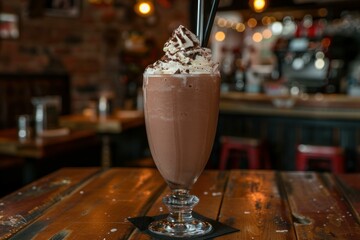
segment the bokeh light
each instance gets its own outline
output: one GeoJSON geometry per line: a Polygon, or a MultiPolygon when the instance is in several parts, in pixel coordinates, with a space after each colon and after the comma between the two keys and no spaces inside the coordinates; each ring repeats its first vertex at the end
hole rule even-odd
{"type": "Polygon", "coordinates": [[[257,26],[257,20],[254,18],[249,18],[247,22],[247,25],[251,28],[253,28],[257,26]]]}
{"type": "Polygon", "coordinates": [[[255,32],[252,37],[252,39],[253,41],[258,43],[262,41],[263,37],[261,33],[259,32],[255,32]]]}
{"type": "Polygon", "coordinates": [[[215,33],[215,37],[214,35],[216,41],[221,42],[225,40],[226,36],[224,32],[223,31],[219,31],[215,33]]]}
{"type": "Polygon", "coordinates": [[[154,11],[154,7],[151,1],[147,1],[146,0],[142,1],[138,1],[136,5],[135,3],[134,9],[137,14],[141,16],[148,16],[152,15],[153,11],[154,11]]]}
{"type": "Polygon", "coordinates": [[[270,39],[272,36],[272,31],[269,29],[265,29],[262,33],[263,38],[266,39],[270,39]]]}

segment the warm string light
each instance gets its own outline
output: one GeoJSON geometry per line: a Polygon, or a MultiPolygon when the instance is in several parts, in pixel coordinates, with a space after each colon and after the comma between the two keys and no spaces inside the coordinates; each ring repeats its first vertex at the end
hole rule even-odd
{"type": "MultiPolygon", "coordinates": [[[[220,28],[224,28],[236,31],[240,33],[247,31],[245,30],[256,31],[252,34],[251,38],[253,42],[259,43],[265,40],[271,39],[274,37],[282,35],[285,36],[289,36],[296,35],[299,28],[295,20],[288,16],[284,17],[282,21],[278,21],[274,16],[263,16],[260,21],[253,17],[244,22],[238,22],[233,20],[229,20],[223,17],[216,17],[215,24],[220,28]],[[256,30],[259,25],[263,30],[256,30]]],[[[309,29],[314,24],[307,14],[303,18],[302,25],[304,28],[309,29]]],[[[318,31],[323,31],[322,29],[327,24],[319,20],[316,24],[320,26],[318,31]]],[[[220,38],[214,35],[214,39],[217,41],[223,41],[226,37],[226,31],[222,31],[225,35],[224,37],[220,38]]],[[[319,34],[315,32],[314,34],[319,34]]]]}
{"type": "MultiPolygon", "coordinates": [[[[274,35],[278,35],[280,34],[282,30],[279,31],[278,26],[279,23],[281,28],[282,26],[281,22],[276,22],[276,18],[272,17],[264,16],[262,20],[263,25],[269,27],[260,32],[256,32],[252,35],[252,39],[253,41],[258,43],[264,40],[265,39],[271,39],[274,35]],[[273,26],[275,27],[275,31],[273,33],[273,26]]],[[[258,26],[258,21],[254,18],[249,18],[246,22],[246,23],[239,22],[235,22],[222,17],[217,17],[215,21],[216,25],[221,28],[225,28],[234,30],[240,33],[245,32],[246,28],[250,29],[254,29],[258,26]]],[[[214,39],[219,42],[223,42],[225,40],[226,36],[226,31],[224,31],[218,30],[214,35],[214,39]]]]}
{"type": "Polygon", "coordinates": [[[145,0],[140,0],[135,4],[134,9],[135,11],[138,15],[146,17],[152,15],[154,11],[154,6],[152,2],[153,1],[145,0]]]}
{"type": "MultiPolygon", "coordinates": [[[[135,5],[134,6],[134,11],[139,15],[145,17],[151,16],[153,14],[154,10],[154,5],[152,1],[153,0],[137,0],[135,5]]],[[[110,6],[114,4],[114,0],[87,0],[89,4],[100,7],[105,6],[110,6]]],[[[164,6],[164,3],[168,8],[169,4],[166,5],[167,2],[162,2],[164,6]]]]}
{"type": "Polygon", "coordinates": [[[250,0],[249,3],[250,7],[256,12],[258,13],[262,12],[266,9],[267,5],[267,0],[250,0]]]}
{"type": "Polygon", "coordinates": [[[214,35],[216,41],[220,42],[224,41],[226,36],[224,32],[223,31],[219,31],[215,33],[215,37],[214,35]]]}

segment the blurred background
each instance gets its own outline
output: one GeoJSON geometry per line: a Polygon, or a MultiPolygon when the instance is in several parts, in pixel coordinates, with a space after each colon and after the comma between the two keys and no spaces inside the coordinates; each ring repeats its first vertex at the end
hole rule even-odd
{"type": "MultiPolygon", "coordinates": [[[[0,73],[47,73],[68,74],[71,79],[71,112],[81,112],[87,105],[89,100],[97,97],[100,92],[111,92],[115,97],[115,105],[122,108],[136,108],[136,98],[141,81],[141,74],[145,66],[162,55],[162,47],[172,30],[181,24],[194,29],[196,8],[196,1],[162,0],[85,0],[60,1],[52,0],[6,0],[1,2],[0,29],[0,73]],[[142,13],[138,8],[143,2],[150,5],[148,12],[142,13]]],[[[264,91],[265,81],[276,80],[286,82],[288,87],[294,87],[294,91],[302,90],[312,92],[337,93],[356,93],[358,78],[359,2],[355,0],[257,0],[251,1],[221,0],[209,46],[214,50],[214,58],[219,61],[224,80],[223,90],[252,91],[264,91]]]]}
{"type": "MultiPolygon", "coordinates": [[[[360,141],[360,71],[360,0],[221,0],[211,34],[208,47],[212,49],[214,59],[218,61],[222,77],[219,127],[209,168],[218,168],[223,145],[222,137],[228,135],[265,141],[271,161],[270,167],[274,169],[297,170],[296,159],[299,144],[311,144],[342,148],[345,171],[357,172],[360,141]]],[[[1,0],[0,5],[0,130],[18,128],[17,116],[24,114],[34,115],[36,110],[32,101],[33,97],[60,96],[59,116],[77,115],[92,116],[97,113],[97,105],[102,98],[111,99],[111,109],[122,111],[122,118],[129,118],[142,111],[142,74],[146,66],[163,55],[162,46],[175,28],[182,24],[195,32],[197,0],[1,0]]],[[[78,155],[72,152],[66,156],[67,162],[58,159],[56,166],[45,166],[43,161],[34,168],[43,167],[42,175],[63,166],[97,165],[107,145],[111,151],[113,166],[123,166],[125,161],[150,158],[143,122],[140,127],[110,134],[105,131],[95,132],[100,142],[85,149],[79,149],[78,155]],[[79,162],[79,156],[87,160],[79,162]]],[[[0,166],[2,182],[14,182],[10,189],[25,183],[20,180],[29,170],[27,163],[23,158],[11,159],[3,152],[0,156],[0,166]]],[[[205,8],[210,9],[210,2],[205,0],[205,8]]],[[[9,150],[8,144],[0,149],[9,150]]],[[[64,159],[64,157],[56,154],[55,158],[64,159]]],[[[145,166],[152,166],[146,159],[145,166]]],[[[247,168],[249,164],[240,166],[247,168]]]]}

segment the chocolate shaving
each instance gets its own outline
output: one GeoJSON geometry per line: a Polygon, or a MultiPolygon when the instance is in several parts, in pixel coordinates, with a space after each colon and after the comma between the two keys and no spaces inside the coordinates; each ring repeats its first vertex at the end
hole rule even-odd
{"type": "Polygon", "coordinates": [[[179,28],[174,31],[172,35],[164,45],[164,49],[165,55],[161,57],[161,59],[156,62],[148,67],[152,70],[162,72],[161,70],[174,72],[176,74],[185,73],[189,73],[193,71],[187,68],[196,69],[203,71],[203,69],[214,68],[213,64],[211,60],[211,53],[210,49],[202,48],[199,41],[193,33],[183,26],[179,26],[179,28]],[[193,64],[198,57],[200,55],[200,60],[193,64]],[[201,64],[203,60],[206,63],[201,64]],[[198,69],[195,67],[199,65],[198,69]]]}

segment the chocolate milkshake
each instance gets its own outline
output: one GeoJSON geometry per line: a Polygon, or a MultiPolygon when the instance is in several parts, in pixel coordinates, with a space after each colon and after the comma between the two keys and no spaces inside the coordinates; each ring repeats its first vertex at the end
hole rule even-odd
{"type": "Polygon", "coordinates": [[[171,194],[164,197],[162,202],[170,209],[167,218],[152,222],[147,228],[154,233],[174,237],[187,237],[203,235],[210,232],[213,228],[208,222],[197,219],[192,216],[192,209],[200,201],[197,197],[188,193],[190,189],[204,169],[210,155],[216,130],[219,106],[220,78],[217,64],[212,61],[210,49],[202,48],[196,36],[183,26],[179,26],[164,46],[165,55],[159,60],[146,68],[144,75],[143,87],[144,95],[144,108],[147,134],[151,152],[158,169],[172,190],[171,194]]]}
{"type": "Polygon", "coordinates": [[[219,96],[219,84],[220,80],[219,75],[203,74],[175,74],[173,75],[166,74],[162,75],[144,75],[145,103],[145,110],[147,133],[151,152],[158,169],[164,178],[172,189],[176,188],[189,189],[197,179],[207,163],[213,144],[216,129],[218,112],[219,96]]]}
{"type": "Polygon", "coordinates": [[[158,169],[169,185],[171,189],[190,189],[203,170],[210,156],[216,130],[219,104],[219,95],[220,77],[217,64],[212,61],[210,50],[206,48],[201,48],[196,36],[181,25],[164,45],[165,55],[152,65],[148,66],[144,74],[143,88],[144,92],[144,105],[147,134],[151,152],[158,169]]]}

